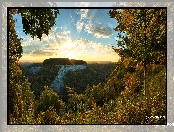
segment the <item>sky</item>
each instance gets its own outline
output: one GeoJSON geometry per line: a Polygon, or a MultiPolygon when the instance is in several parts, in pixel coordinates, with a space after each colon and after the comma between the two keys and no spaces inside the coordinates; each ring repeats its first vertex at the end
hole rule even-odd
{"type": "Polygon", "coordinates": [[[34,39],[30,36],[25,34],[23,31],[22,19],[18,14],[13,17],[17,19],[15,29],[17,33],[19,38],[24,38],[21,42],[23,49],[23,53],[21,59],[20,57],[20,62],[42,62],[46,59],[51,58],[67,58],[79,60],[90,61],[107,61],[118,62],[119,58],[118,54],[114,52],[110,45],[117,47],[117,42],[120,38],[117,38],[118,33],[114,29],[117,25],[116,19],[110,18],[108,13],[110,9],[59,9],[60,14],[56,20],[56,25],[49,31],[49,35],[47,36],[44,34],[41,41],[37,38],[34,39]]]}

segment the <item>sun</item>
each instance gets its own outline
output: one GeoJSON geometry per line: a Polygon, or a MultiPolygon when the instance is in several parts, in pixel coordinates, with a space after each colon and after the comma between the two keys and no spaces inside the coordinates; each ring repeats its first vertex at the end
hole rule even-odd
{"type": "Polygon", "coordinates": [[[72,53],[68,53],[66,56],[66,58],[73,59],[78,59],[75,57],[77,56],[72,53]]]}
{"type": "Polygon", "coordinates": [[[69,49],[71,49],[75,47],[76,45],[77,44],[71,41],[73,40],[68,40],[68,41],[64,43],[63,47],[69,49]]]}

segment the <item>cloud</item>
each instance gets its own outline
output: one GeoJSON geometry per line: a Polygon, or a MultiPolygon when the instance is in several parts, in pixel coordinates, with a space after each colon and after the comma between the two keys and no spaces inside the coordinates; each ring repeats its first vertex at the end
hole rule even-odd
{"type": "Polygon", "coordinates": [[[85,31],[91,34],[92,34],[97,38],[109,38],[110,36],[111,34],[112,36],[112,29],[109,27],[108,27],[101,25],[94,26],[92,25],[86,25],[85,27],[85,31]]]}
{"type": "Polygon", "coordinates": [[[27,45],[26,43],[23,47],[22,45],[23,49],[23,52],[36,50],[41,48],[41,45],[36,43],[27,43],[26,41],[27,45]]]}
{"type": "Polygon", "coordinates": [[[27,54],[28,55],[32,53],[32,51],[30,50],[26,50],[28,51],[24,51],[23,54],[27,54]]]}
{"type": "Polygon", "coordinates": [[[58,46],[61,42],[65,41],[70,38],[69,37],[70,31],[57,31],[57,28],[52,28],[52,30],[50,30],[50,32],[48,36],[44,34],[43,34],[41,42],[38,38],[35,38],[34,40],[29,36],[21,37],[23,38],[23,42],[22,40],[21,44],[23,48],[23,51],[24,53],[28,51],[33,51],[37,50],[46,49],[58,47],[58,46]]]}
{"type": "Polygon", "coordinates": [[[55,28],[52,28],[50,31],[49,35],[48,36],[44,35],[43,34],[42,41],[44,44],[47,44],[52,43],[50,44],[55,43],[59,43],[60,41],[65,39],[69,37],[70,31],[62,31],[62,29],[58,30],[55,26],[55,28]]]}
{"type": "Polygon", "coordinates": [[[68,38],[68,37],[70,33],[70,31],[64,31],[62,32],[58,32],[53,35],[56,37],[62,39],[68,38]]]}
{"type": "MultiPolygon", "coordinates": [[[[84,38],[72,40],[70,36],[70,31],[65,28],[57,27],[59,28],[53,27],[50,31],[49,35],[48,36],[44,35],[43,34],[42,41],[38,40],[36,37],[34,41],[31,37],[25,38],[23,39],[26,41],[22,41],[22,45],[24,50],[24,55],[34,57],[32,58],[38,57],[47,58],[48,56],[52,57],[63,58],[72,58],[77,59],[92,60],[96,59],[101,60],[106,60],[110,61],[117,60],[119,57],[113,50],[110,46],[104,45],[102,43],[98,43],[88,40],[84,38]]],[[[106,22],[107,20],[103,14],[103,10],[89,9],[91,10],[85,9],[80,9],[82,10],[77,10],[78,17],[74,16],[73,17],[77,21],[74,21],[75,27],[79,33],[83,31],[87,33],[91,34],[97,38],[108,38],[112,35],[112,31],[111,27],[108,22],[107,24],[106,22]],[[79,18],[80,16],[80,19],[76,19],[79,18]]]]}
{"type": "Polygon", "coordinates": [[[84,27],[84,22],[82,22],[78,21],[76,24],[76,28],[78,32],[81,32],[83,25],[84,27]]]}
{"type": "Polygon", "coordinates": [[[55,44],[57,43],[53,44],[49,44],[45,45],[45,49],[46,47],[49,51],[50,48],[55,48],[59,46],[59,44],[55,44]]]}
{"type": "Polygon", "coordinates": [[[32,52],[31,55],[32,56],[36,57],[41,56],[51,56],[55,54],[56,53],[48,51],[40,50],[36,50],[32,52]]]}
{"type": "Polygon", "coordinates": [[[92,60],[97,60],[117,61],[119,58],[118,54],[114,52],[114,50],[110,47],[112,46],[107,45],[103,45],[100,43],[93,42],[83,38],[77,40],[73,40],[69,39],[69,40],[65,42],[60,45],[59,46],[57,53],[59,55],[56,57],[71,58],[77,59],[92,60]]]}
{"type": "Polygon", "coordinates": [[[82,19],[86,19],[88,15],[88,11],[90,10],[86,9],[80,9],[81,20],[82,19]]]}
{"type": "Polygon", "coordinates": [[[77,14],[81,15],[80,16],[80,18],[76,23],[76,28],[78,32],[81,32],[82,29],[85,24],[85,20],[88,19],[88,14],[89,10],[87,9],[79,9],[81,10],[77,10],[77,14]]]}
{"type": "Polygon", "coordinates": [[[77,39],[73,40],[70,38],[69,38],[64,41],[60,43],[51,43],[43,45],[42,48],[40,48],[33,50],[25,50],[23,56],[25,57],[22,59],[26,59],[27,56],[29,59],[33,59],[40,58],[44,60],[44,58],[52,57],[59,58],[65,58],[78,59],[82,59],[86,61],[92,60],[105,61],[117,61],[119,58],[118,54],[116,54],[109,44],[107,45],[102,45],[101,43],[97,43],[92,41],[90,41],[84,38],[77,39]]]}
{"type": "Polygon", "coordinates": [[[111,25],[110,23],[106,23],[105,19],[106,20],[111,18],[108,18],[107,14],[104,14],[106,13],[100,10],[94,9],[87,10],[89,9],[80,9],[82,10],[78,10],[77,13],[78,14],[80,15],[80,19],[76,22],[76,28],[78,32],[81,32],[84,26],[84,31],[95,36],[97,38],[108,38],[112,35],[113,29],[112,30],[111,25]]]}

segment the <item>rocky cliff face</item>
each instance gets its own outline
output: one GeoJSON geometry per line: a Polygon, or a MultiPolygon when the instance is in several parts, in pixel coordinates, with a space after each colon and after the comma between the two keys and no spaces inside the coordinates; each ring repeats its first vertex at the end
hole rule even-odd
{"type": "Polygon", "coordinates": [[[36,73],[41,67],[37,67],[33,66],[33,67],[29,69],[32,73],[36,73]]]}
{"type": "Polygon", "coordinates": [[[63,78],[66,74],[68,71],[73,71],[85,69],[87,66],[85,65],[55,65],[57,66],[61,66],[60,71],[59,69],[58,74],[55,79],[50,86],[52,88],[57,92],[60,92],[61,90],[64,86],[63,78]]]}
{"type": "Polygon", "coordinates": [[[48,58],[50,59],[45,59],[43,62],[43,66],[52,65],[87,65],[87,63],[86,62],[82,60],[78,60],[65,58],[48,58]]]}

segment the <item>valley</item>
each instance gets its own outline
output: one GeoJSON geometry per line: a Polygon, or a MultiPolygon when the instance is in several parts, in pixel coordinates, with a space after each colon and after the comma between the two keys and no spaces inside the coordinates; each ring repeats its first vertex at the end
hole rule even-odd
{"type": "MultiPolygon", "coordinates": [[[[43,63],[29,63],[21,64],[21,68],[23,72],[24,75],[28,77],[29,81],[31,84],[31,90],[34,91],[36,98],[39,98],[40,93],[43,91],[43,87],[45,86],[49,86],[51,88],[56,92],[62,95],[62,91],[65,91],[67,86],[68,87],[74,88],[74,89],[78,94],[83,93],[86,89],[87,86],[93,87],[91,86],[96,85],[99,83],[104,83],[109,76],[115,68],[116,67],[116,63],[108,62],[95,62],[87,64],[87,63],[81,60],[73,60],[65,58],[53,58],[49,59],[45,59],[43,63]]],[[[68,95],[63,95],[66,96],[68,95]]]]}

